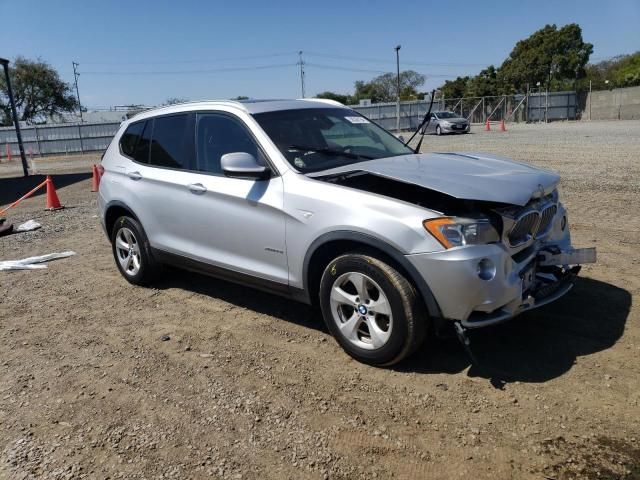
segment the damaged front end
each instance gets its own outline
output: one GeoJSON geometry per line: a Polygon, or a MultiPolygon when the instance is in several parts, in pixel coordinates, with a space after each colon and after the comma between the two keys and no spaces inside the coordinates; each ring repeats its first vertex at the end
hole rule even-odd
{"type": "Polygon", "coordinates": [[[456,197],[418,185],[385,177],[369,172],[357,171],[319,178],[326,181],[411,203],[437,213],[437,217],[425,221],[425,228],[444,246],[443,250],[405,255],[426,282],[436,299],[443,318],[460,322],[464,328],[479,328],[507,320],[521,313],[557,300],[570,290],[582,264],[596,262],[595,248],[574,249],[571,244],[566,210],[559,200],[555,184],[548,188],[539,188],[532,193],[529,201],[522,205],[456,197]]]}

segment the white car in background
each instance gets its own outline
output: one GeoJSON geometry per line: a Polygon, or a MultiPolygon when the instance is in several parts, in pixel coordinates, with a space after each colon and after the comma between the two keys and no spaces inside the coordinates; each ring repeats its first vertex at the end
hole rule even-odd
{"type": "Polygon", "coordinates": [[[449,111],[432,112],[428,118],[429,121],[424,130],[424,134],[434,133],[438,135],[450,133],[470,133],[470,124],[468,120],[453,112],[449,111]]]}

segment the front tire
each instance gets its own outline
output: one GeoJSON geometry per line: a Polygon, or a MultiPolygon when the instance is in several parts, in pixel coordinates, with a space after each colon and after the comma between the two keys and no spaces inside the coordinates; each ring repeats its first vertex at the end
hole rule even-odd
{"type": "Polygon", "coordinates": [[[436,135],[440,136],[441,135],[442,135],[441,127],[438,124],[436,127],[436,132],[435,130],[436,135]]]}
{"type": "Polygon", "coordinates": [[[114,225],[111,236],[112,250],[117,267],[124,278],[129,282],[136,285],[148,285],[156,278],[159,266],[151,254],[149,242],[143,229],[139,222],[134,218],[126,216],[122,216],[117,219],[114,225]]]}
{"type": "Polygon", "coordinates": [[[427,330],[428,316],[420,298],[410,282],[392,266],[372,256],[354,253],[340,256],[329,263],[322,276],[320,284],[320,304],[325,322],[330,332],[346,352],[358,361],[378,366],[388,366],[399,362],[412,353],[423,343],[427,330]]]}

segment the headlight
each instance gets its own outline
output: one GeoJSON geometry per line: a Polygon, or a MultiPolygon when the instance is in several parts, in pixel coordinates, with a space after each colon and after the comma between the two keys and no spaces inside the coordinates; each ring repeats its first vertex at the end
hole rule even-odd
{"type": "Polygon", "coordinates": [[[460,246],[492,243],[500,240],[498,233],[488,220],[484,219],[467,219],[447,217],[441,217],[435,219],[425,220],[423,223],[424,228],[431,234],[446,248],[450,248],[460,246]]]}
{"type": "Polygon", "coordinates": [[[450,126],[451,124],[452,123],[448,121],[444,121],[441,123],[445,126],[450,126]]]}

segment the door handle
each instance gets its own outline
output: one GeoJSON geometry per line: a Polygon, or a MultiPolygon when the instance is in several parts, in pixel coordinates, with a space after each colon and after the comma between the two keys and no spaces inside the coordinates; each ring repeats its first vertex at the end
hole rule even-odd
{"type": "Polygon", "coordinates": [[[130,179],[135,180],[139,180],[143,177],[142,176],[139,172],[135,171],[133,172],[128,172],[127,175],[130,179]]]}
{"type": "Polygon", "coordinates": [[[187,186],[190,191],[195,194],[201,194],[206,192],[207,188],[203,185],[200,183],[196,183],[192,184],[188,184],[187,186]]]}

